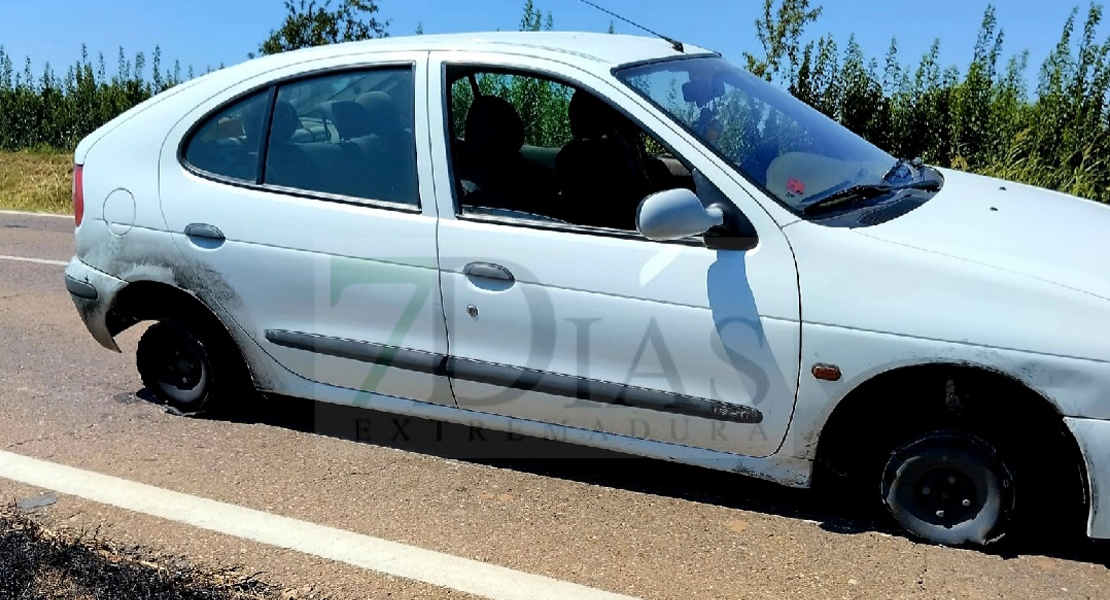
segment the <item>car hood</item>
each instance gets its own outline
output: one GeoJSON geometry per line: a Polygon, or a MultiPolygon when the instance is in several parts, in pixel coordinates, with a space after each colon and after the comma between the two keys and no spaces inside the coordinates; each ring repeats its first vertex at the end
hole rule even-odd
{"type": "Polygon", "coordinates": [[[946,184],[932,200],[905,215],[877,226],[857,229],[858,233],[885,241],[941,254],[1024,275],[1110,300],[1110,263],[1105,258],[1104,244],[1110,239],[1110,207],[1090,200],[1017,183],[950,170],[941,170],[946,184]]]}

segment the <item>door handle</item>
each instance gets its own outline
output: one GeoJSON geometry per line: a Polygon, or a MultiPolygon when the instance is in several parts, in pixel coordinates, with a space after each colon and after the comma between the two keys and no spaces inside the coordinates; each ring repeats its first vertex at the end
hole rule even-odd
{"type": "Polygon", "coordinates": [[[194,223],[187,226],[184,231],[185,235],[191,238],[201,238],[216,241],[224,241],[226,236],[216,227],[210,224],[198,223],[194,223]]]}
{"type": "Polygon", "coordinates": [[[515,279],[510,271],[502,266],[490,263],[476,262],[466,266],[464,272],[468,277],[510,282],[514,282],[515,279]]]}

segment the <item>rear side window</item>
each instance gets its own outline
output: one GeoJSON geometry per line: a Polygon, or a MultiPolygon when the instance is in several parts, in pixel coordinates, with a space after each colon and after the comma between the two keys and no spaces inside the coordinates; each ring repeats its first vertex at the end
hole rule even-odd
{"type": "Polygon", "coordinates": [[[413,127],[414,75],[411,67],[391,67],[323,75],[279,86],[272,119],[263,178],[263,184],[310,192],[419,206],[413,127]]]}
{"type": "Polygon", "coordinates": [[[246,97],[213,115],[195,132],[186,147],[184,158],[193,167],[207,173],[255,184],[259,177],[261,138],[266,126],[266,118],[271,96],[270,91],[266,90],[246,97]]]}

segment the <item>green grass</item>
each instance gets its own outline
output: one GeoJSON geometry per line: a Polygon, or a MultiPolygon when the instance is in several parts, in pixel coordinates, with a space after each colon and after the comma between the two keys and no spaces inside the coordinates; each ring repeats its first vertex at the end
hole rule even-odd
{"type": "Polygon", "coordinates": [[[25,150],[16,152],[0,152],[0,209],[61,214],[72,214],[72,153],[49,150],[25,150]]]}

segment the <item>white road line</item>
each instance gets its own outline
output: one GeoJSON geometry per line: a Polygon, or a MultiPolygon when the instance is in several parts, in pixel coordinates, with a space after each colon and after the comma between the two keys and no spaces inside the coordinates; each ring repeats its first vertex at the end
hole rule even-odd
{"type": "Polygon", "coordinates": [[[0,260],[5,260],[30,263],[63,266],[68,266],[68,261],[63,261],[25,257],[5,255],[0,255],[0,260]]]}
{"type": "Polygon", "coordinates": [[[33,217],[42,217],[61,218],[72,219],[75,217],[71,214],[64,214],[46,213],[32,212],[8,210],[0,210],[0,215],[28,216],[33,217]]]}
{"type": "Polygon", "coordinates": [[[132,511],[216,532],[324,558],[391,575],[497,600],[638,600],[632,597],[615,594],[576,584],[427,550],[381,539],[176,492],[7,452],[0,450],[0,477],[132,511]]]}

